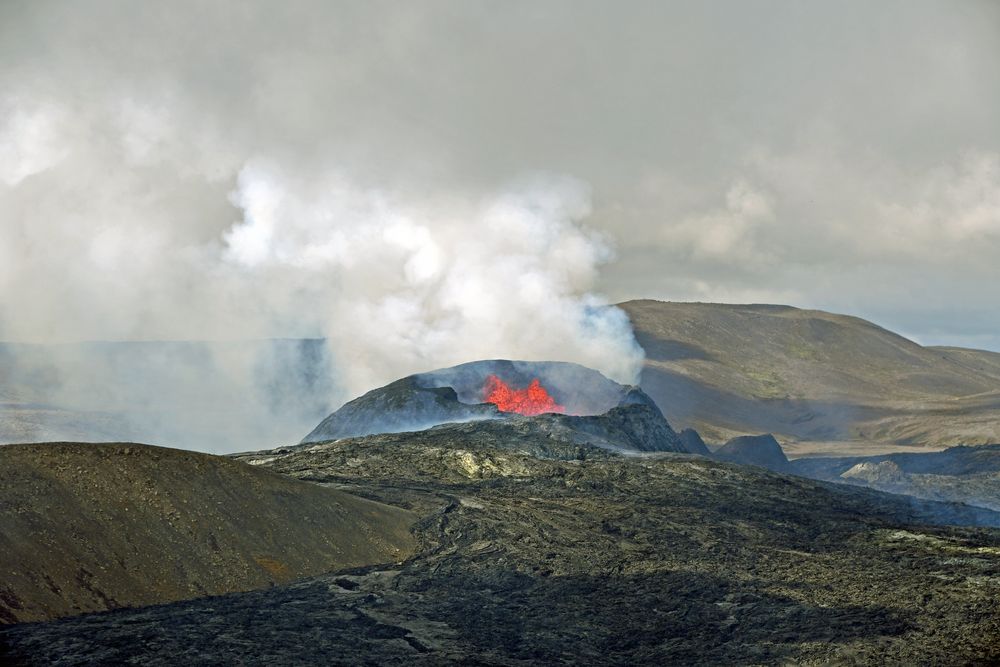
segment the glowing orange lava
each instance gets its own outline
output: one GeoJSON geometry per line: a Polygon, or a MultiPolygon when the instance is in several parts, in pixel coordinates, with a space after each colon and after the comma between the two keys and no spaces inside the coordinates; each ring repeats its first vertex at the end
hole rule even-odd
{"type": "Polygon", "coordinates": [[[532,416],[547,413],[565,413],[564,406],[557,404],[553,398],[541,384],[537,378],[533,379],[527,388],[521,389],[513,388],[495,375],[491,374],[487,377],[484,388],[484,402],[493,403],[503,412],[512,412],[532,416]]]}

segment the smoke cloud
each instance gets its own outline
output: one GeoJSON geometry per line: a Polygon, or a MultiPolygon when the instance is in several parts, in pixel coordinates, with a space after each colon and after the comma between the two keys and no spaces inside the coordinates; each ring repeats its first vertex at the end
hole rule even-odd
{"type": "MultiPolygon", "coordinates": [[[[243,211],[243,219],[225,233],[224,262],[249,278],[318,292],[311,308],[331,347],[342,383],[352,393],[412,372],[482,358],[571,359],[626,382],[634,381],[642,358],[625,315],[587,292],[596,280],[597,267],[612,256],[603,237],[577,224],[591,212],[587,188],[571,179],[538,176],[482,202],[427,198],[417,202],[394,201],[392,195],[372,188],[360,188],[336,173],[311,178],[255,163],[242,169],[231,201],[243,211]]],[[[279,311],[288,289],[271,306],[279,311]]]]}

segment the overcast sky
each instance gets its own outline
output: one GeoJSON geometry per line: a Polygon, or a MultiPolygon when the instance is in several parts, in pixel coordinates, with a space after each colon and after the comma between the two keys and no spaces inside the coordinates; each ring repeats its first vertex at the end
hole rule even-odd
{"type": "MultiPolygon", "coordinates": [[[[562,346],[543,337],[580,338],[574,358],[590,361],[608,352],[635,360],[628,343],[610,345],[622,322],[594,318],[594,304],[634,298],[783,303],[861,315],[922,341],[1000,349],[1000,2],[977,1],[485,2],[95,2],[0,2],[0,340],[33,340],[340,335],[340,355],[375,354],[356,339],[404,352],[358,386],[403,369],[525,349],[538,357],[562,346]],[[570,319],[584,334],[553,329],[556,318],[570,319]]],[[[628,371],[593,363],[624,378],[628,371]]]]}

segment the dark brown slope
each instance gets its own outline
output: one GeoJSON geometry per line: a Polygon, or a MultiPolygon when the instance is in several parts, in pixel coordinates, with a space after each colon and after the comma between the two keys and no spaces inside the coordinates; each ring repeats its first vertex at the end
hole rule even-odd
{"type": "Polygon", "coordinates": [[[0,446],[0,623],[50,619],[90,611],[149,604],[252,589],[341,568],[402,560],[414,546],[408,529],[415,518],[409,512],[284,477],[227,458],[144,445],[55,443],[0,446]]]}
{"type": "Polygon", "coordinates": [[[982,444],[1000,441],[1000,355],[972,350],[924,347],[859,318],[783,306],[673,303],[644,300],[621,304],[631,318],[637,338],[648,354],[641,384],[676,428],[694,427],[709,441],[721,442],[742,433],[774,432],[792,455],[820,451],[837,452],[863,440],[867,451],[962,444],[982,444]]]}

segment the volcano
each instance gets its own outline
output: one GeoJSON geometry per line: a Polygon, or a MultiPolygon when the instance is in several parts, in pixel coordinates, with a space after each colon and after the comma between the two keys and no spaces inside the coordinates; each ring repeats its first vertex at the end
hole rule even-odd
{"type": "Polygon", "coordinates": [[[302,440],[303,444],[376,434],[418,431],[449,423],[489,420],[523,424],[524,420],[533,420],[531,426],[535,431],[570,439],[574,442],[620,451],[663,451],[689,453],[654,402],[639,387],[616,383],[593,369],[567,362],[538,362],[503,360],[483,360],[409,376],[373,390],[347,403],[325,419],[302,440]]]}

